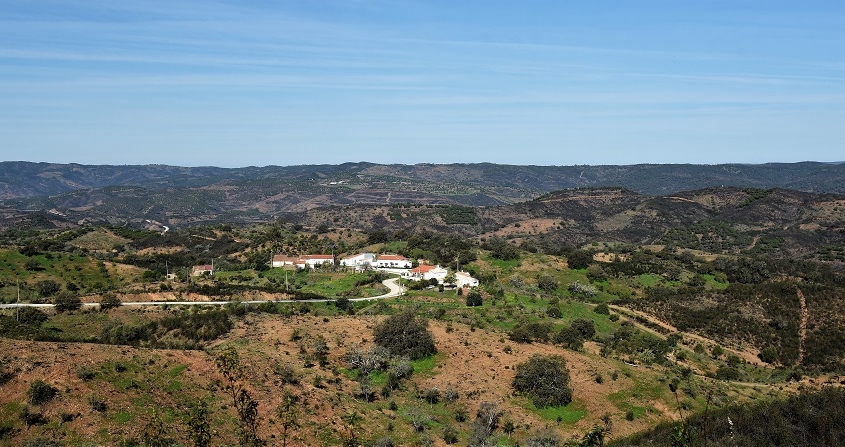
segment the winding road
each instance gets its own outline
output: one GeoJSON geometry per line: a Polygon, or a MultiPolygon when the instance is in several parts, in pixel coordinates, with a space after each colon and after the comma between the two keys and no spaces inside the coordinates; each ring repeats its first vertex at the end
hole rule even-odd
{"type": "MultiPolygon", "coordinates": [[[[333,302],[338,299],[311,299],[309,300],[261,300],[239,301],[159,301],[137,302],[122,302],[121,306],[150,306],[173,305],[224,305],[235,302],[239,302],[245,304],[259,304],[268,302],[283,303],[324,302],[333,302]]],[[[389,289],[388,293],[374,297],[350,298],[349,301],[369,301],[390,298],[400,296],[404,293],[405,289],[398,284],[400,277],[383,280],[382,283],[389,289]]],[[[17,303],[13,304],[0,304],[0,309],[11,309],[21,307],[29,307],[50,308],[55,306],[52,304],[44,304],[17,303]]],[[[99,303],[83,303],[83,307],[99,307],[99,303]]]]}

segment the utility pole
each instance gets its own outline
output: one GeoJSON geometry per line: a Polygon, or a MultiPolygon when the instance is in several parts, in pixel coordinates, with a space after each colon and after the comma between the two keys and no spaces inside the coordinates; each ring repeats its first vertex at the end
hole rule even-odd
{"type": "Polygon", "coordinates": [[[20,310],[20,293],[19,282],[19,278],[16,277],[17,300],[16,317],[16,321],[19,322],[20,320],[19,316],[20,310]]]}

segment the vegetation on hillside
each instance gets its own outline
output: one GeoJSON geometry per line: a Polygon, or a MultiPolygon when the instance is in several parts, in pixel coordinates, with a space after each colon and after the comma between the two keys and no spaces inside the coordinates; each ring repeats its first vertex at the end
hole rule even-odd
{"type": "MultiPolygon", "coordinates": [[[[505,224],[489,210],[415,205],[392,206],[388,224],[432,218],[433,225],[456,225],[461,231],[405,230],[387,226],[371,231],[336,226],[331,219],[313,228],[282,221],[249,225],[217,225],[161,232],[107,225],[58,230],[6,230],[0,234],[0,302],[51,303],[56,307],[0,309],[0,335],[5,343],[56,351],[50,362],[33,359],[29,353],[0,352],[0,446],[55,437],[65,445],[83,445],[86,436],[108,445],[189,445],[266,443],[345,445],[431,445],[438,439],[456,445],[587,445],[612,438],[626,446],[676,436],[678,442],[729,444],[723,421],[730,415],[737,445],[743,445],[738,426],[753,434],[764,410],[774,414],[771,427],[796,427],[794,433],[823,443],[838,443],[835,390],[784,396],[835,381],[843,370],[845,325],[838,311],[844,300],[845,273],[835,244],[843,239],[835,230],[752,230],[729,219],[681,219],[643,244],[628,237],[639,233],[624,220],[670,210],[675,202],[655,199],[647,203],[618,188],[591,191],[585,210],[615,209],[611,220],[600,222],[612,237],[562,244],[579,230],[560,210],[573,209],[577,191],[549,195],[525,206],[533,218],[505,224]],[[332,253],[338,258],[364,251],[395,254],[469,271],[481,285],[469,291],[421,282],[400,297],[376,301],[354,300],[383,294],[386,273],[333,266],[302,270],[269,267],[272,254],[332,253]],[[72,347],[109,355],[85,362],[53,378],[44,371],[71,361],[61,356],[72,347]],[[229,301],[225,306],[120,306],[125,301],[211,300],[229,301]],[[215,275],[190,276],[188,268],[214,261],[215,275]],[[624,439],[621,435],[656,426],[656,434],[624,439]],[[812,415],[790,416],[800,404],[812,409],[812,415]],[[471,239],[461,232],[494,229],[471,239]]],[[[737,190],[730,203],[682,204],[694,213],[730,208],[732,213],[750,213],[785,197],[780,190],[737,190]]]]}

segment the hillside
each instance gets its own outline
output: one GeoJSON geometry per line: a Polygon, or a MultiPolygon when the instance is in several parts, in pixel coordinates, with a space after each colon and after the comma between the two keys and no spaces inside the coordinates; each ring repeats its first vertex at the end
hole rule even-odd
{"type": "Polygon", "coordinates": [[[821,193],[845,193],[845,164],[806,163],[746,165],[522,166],[486,164],[418,165],[379,165],[371,163],[348,163],[340,165],[275,166],[242,168],[182,167],[159,165],[135,166],[99,166],[18,162],[1,162],[0,170],[0,207],[6,224],[37,219],[49,221],[62,216],[73,222],[90,221],[137,225],[148,219],[161,221],[170,226],[219,222],[246,223],[270,220],[291,212],[299,212],[331,206],[367,204],[388,205],[407,203],[487,207],[524,202],[554,191],[575,188],[621,187],[641,194],[663,196],[685,191],[721,186],[764,189],[779,188],[821,193]]]}
{"type": "MultiPolygon", "coordinates": [[[[63,309],[0,309],[0,446],[58,440],[59,445],[197,445],[188,435],[207,420],[213,442],[232,446],[243,432],[237,403],[226,390],[244,389],[255,415],[251,433],[273,445],[460,445],[526,445],[550,433],[562,440],[598,433],[618,439],[665,423],[676,424],[681,415],[775,399],[838,381],[845,361],[841,316],[843,272],[838,260],[794,259],[775,252],[749,250],[748,236],[714,224],[706,234],[693,223],[709,213],[724,213],[726,219],[752,219],[748,208],[762,206],[775,228],[804,214],[770,213],[782,203],[825,203],[829,196],[782,191],[719,189],[680,194],[673,198],[644,197],[620,188],[556,192],[509,208],[532,218],[499,229],[501,237],[465,238],[458,233],[363,231],[336,227],[319,232],[291,223],[275,222],[244,226],[223,225],[156,231],[110,226],[0,232],[0,302],[59,303],[63,309]],[[482,282],[474,291],[405,282],[406,295],[379,301],[348,301],[382,294],[384,274],[329,267],[295,271],[267,266],[271,253],[333,253],[340,257],[362,251],[397,253],[454,268],[456,262],[482,282]],[[700,238],[669,231],[671,242],[641,246],[597,238],[579,247],[533,246],[528,233],[553,216],[572,215],[575,226],[633,211],[656,218],[681,203],[675,223],[700,238]],[[515,376],[536,354],[565,360],[572,401],[545,407],[514,387],[515,376]],[[425,321],[437,352],[410,359],[376,348],[378,326],[405,311],[425,321]],[[189,267],[214,260],[216,274],[188,277],[189,267]],[[73,310],[73,300],[111,305],[73,310]],[[220,358],[237,352],[231,375],[220,358]],[[158,306],[118,305],[122,302],[157,302],[158,306]],[[328,297],[337,302],[309,302],[304,299],[328,297]],[[229,303],[219,307],[202,304],[213,299],[229,303]],[[184,300],[198,305],[165,304],[184,300]]],[[[447,228],[474,228],[465,221],[476,216],[474,208],[423,206],[390,210],[440,219],[447,228]]],[[[833,207],[815,216],[836,219],[833,207]]],[[[542,232],[559,231],[557,223],[542,232]]]]}

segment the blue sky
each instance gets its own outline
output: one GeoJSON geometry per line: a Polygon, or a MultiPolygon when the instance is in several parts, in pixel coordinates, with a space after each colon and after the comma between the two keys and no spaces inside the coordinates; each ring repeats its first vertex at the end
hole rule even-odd
{"type": "Polygon", "coordinates": [[[840,1],[543,1],[446,1],[390,0],[202,1],[0,0],[0,159],[95,164],[150,164],[236,166],[292,165],[354,161],[421,163],[483,162],[548,165],[664,163],[747,163],[845,160],[845,5],[840,1]]]}

